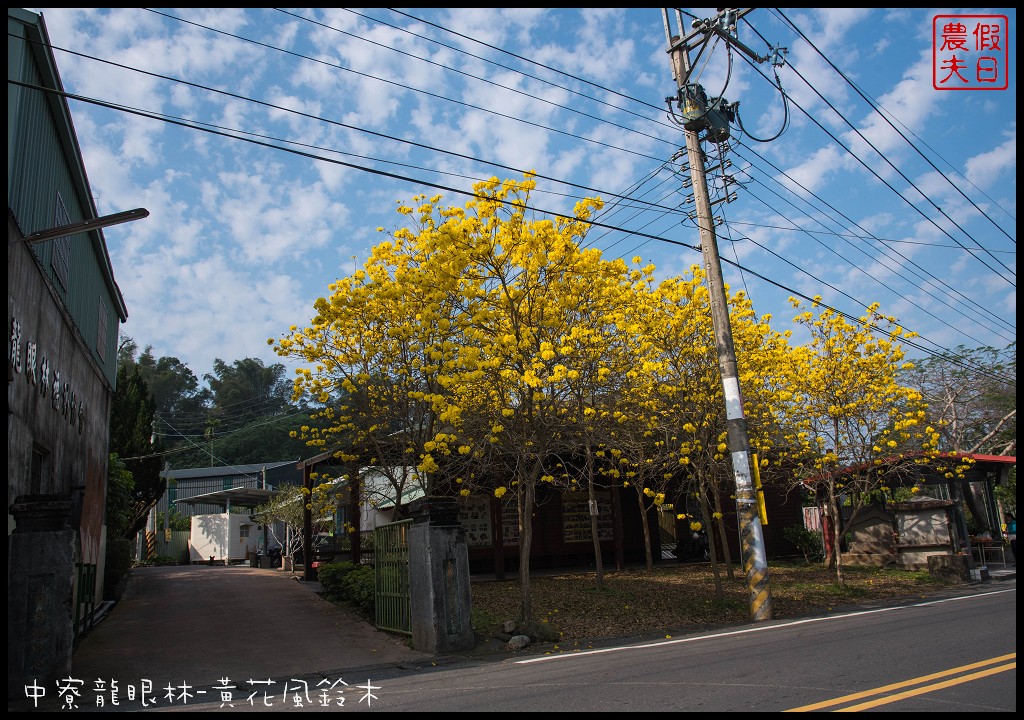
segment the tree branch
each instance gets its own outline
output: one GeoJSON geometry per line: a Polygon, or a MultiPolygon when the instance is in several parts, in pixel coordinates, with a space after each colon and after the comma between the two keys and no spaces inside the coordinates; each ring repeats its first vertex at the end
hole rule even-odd
{"type": "Polygon", "coordinates": [[[972,447],[969,451],[971,453],[975,453],[988,441],[999,432],[999,430],[1013,418],[1016,413],[1016,409],[1014,408],[997,423],[995,427],[972,447]]]}

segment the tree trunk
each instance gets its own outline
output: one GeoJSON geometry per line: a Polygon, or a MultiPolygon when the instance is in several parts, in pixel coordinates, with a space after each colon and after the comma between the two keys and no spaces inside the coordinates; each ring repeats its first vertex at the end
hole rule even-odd
{"type": "Polygon", "coordinates": [[[519,479],[521,490],[519,494],[520,549],[519,566],[521,597],[521,619],[525,622],[532,620],[532,599],[530,583],[530,558],[532,543],[532,518],[535,501],[536,484],[542,468],[542,462],[539,454],[527,476],[519,479]]]}
{"type": "Polygon", "coordinates": [[[637,495],[643,531],[646,568],[648,572],[653,572],[653,559],[651,547],[650,529],[644,499],[642,488],[638,485],[633,485],[637,495]]]}
{"type": "Polygon", "coordinates": [[[845,586],[845,578],[842,558],[841,541],[842,529],[840,521],[840,510],[834,497],[829,499],[830,512],[832,523],[833,551],[837,581],[839,584],[845,586]]]}
{"type": "Polygon", "coordinates": [[[598,516],[593,509],[597,507],[596,495],[594,481],[594,463],[592,453],[592,448],[588,445],[586,449],[586,461],[588,485],[588,498],[591,509],[590,518],[591,532],[594,550],[596,577],[596,585],[599,590],[603,589],[603,561],[600,540],[598,530],[598,516]]]}
{"type": "Polygon", "coordinates": [[[830,510],[827,503],[819,506],[819,513],[822,525],[823,549],[823,567],[830,570],[834,568],[835,556],[835,538],[833,530],[834,524],[830,515],[830,510]]]}
{"type": "MultiPolygon", "coordinates": [[[[715,589],[715,595],[717,600],[722,601],[724,597],[720,571],[718,565],[716,544],[714,540],[713,527],[710,515],[709,506],[705,494],[701,501],[700,505],[708,542],[709,558],[712,566],[715,589]]],[[[725,544],[723,537],[723,545],[725,544]]]]}
{"type": "MultiPolygon", "coordinates": [[[[718,514],[717,527],[722,546],[723,562],[726,568],[728,577],[731,580],[735,579],[734,567],[731,558],[731,552],[728,541],[724,521],[724,515],[722,508],[720,494],[717,482],[715,482],[713,495],[714,511],[718,514]]],[[[713,541],[711,546],[714,547],[713,541]]]]}

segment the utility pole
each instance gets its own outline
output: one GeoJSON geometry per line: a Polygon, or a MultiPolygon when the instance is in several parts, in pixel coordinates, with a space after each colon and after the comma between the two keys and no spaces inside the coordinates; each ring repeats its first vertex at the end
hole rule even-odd
{"type": "MultiPolygon", "coordinates": [[[[766,59],[756,55],[736,39],[736,21],[753,9],[722,9],[715,18],[693,21],[694,30],[684,37],[681,11],[675,10],[679,35],[673,35],[668,10],[662,9],[673,74],[678,87],[677,96],[668,98],[670,113],[675,102],[682,112],[686,146],[694,194],[695,216],[699,229],[719,364],[725,399],[728,436],[736,488],[736,504],[742,559],[748,582],[751,616],[754,621],[772,620],[772,598],[761,524],[757,509],[757,500],[751,472],[749,438],[743,410],[735,352],[705,168],[705,157],[701,147],[701,139],[722,144],[727,138],[736,105],[729,105],[724,97],[708,99],[702,87],[689,81],[693,67],[690,52],[696,50],[698,60],[713,38],[722,38],[761,63],[766,59]]],[[[731,199],[726,186],[726,200],[731,199]]]]}

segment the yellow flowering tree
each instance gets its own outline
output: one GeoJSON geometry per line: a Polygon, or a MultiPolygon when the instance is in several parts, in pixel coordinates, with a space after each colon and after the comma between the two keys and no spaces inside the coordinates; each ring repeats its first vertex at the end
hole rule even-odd
{"type": "Polygon", "coordinates": [[[599,251],[582,249],[590,214],[602,204],[596,199],[578,203],[571,218],[541,219],[527,217],[527,204],[535,183],[529,175],[521,182],[492,180],[475,185],[475,197],[462,207],[441,205],[441,197],[419,197],[397,208],[407,224],[375,248],[364,269],[332,285],[330,294],[316,302],[317,314],[308,328],[293,328],[275,343],[278,353],[302,359],[309,366],[298,371],[294,392],[325,404],[317,425],[304,428],[305,437],[315,446],[333,448],[340,459],[396,467],[396,495],[410,465],[432,492],[445,486],[463,496],[481,488],[500,498],[512,494],[519,510],[522,617],[530,620],[529,563],[537,483],[571,483],[570,473],[558,467],[557,454],[580,446],[582,418],[590,418],[609,391],[600,389],[625,361],[612,359],[624,327],[622,307],[634,284],[647,279],[620,261],[604,261],[599,251]]]}
{"type": "Polygon", "coordinates": [[[859,319],[852,321],[815,299],[810,310],[796,300],[790,301],[800,312],[794,320],[809,333],[810,342],[794,349],[788,385],[792,394],[780,408],[786,416],[785,447],[795,468],[796,482],[811,486],[816,492],[831,532],[832,558],[839,583],[844,583],[842,555],[839,550],[843,529],[842,505],[848,509],[847,523],[851,523],[881,487],[895,485],[913,469],[914,461],[928,461],[934,454],[935,435],[925,432],[926,406],[919,390],[899,384],[901,373],[909,368],[900,339],[914,337],[899,326],[894,318],[880,313],[878,304],[871,305],[859,319]]]}
{"type": "Polygon", "coordinates": [[[602,588],[604,571],[598,524],[600,509],[597,493],[598,475],[617,476],[621,468],[605,460],[604,444],[623,418],[622,406],[630,398],[637,396],[637,359],[644,354],[645,337],[635,320],[652,281],[654,266],[641,267],[641,258],[633,258],[633,268],[629,269],[620,261],[599,264],[605,271],[594,276],[598,278],[591,291],[567,306],[567,332],[563,334],[557,347],[551,346],[545,354],[553,362],[552,379],[563,388],[565,401],[560,409],[564,426],[556,453],[565,455],[567,461],[562,464],[562,481],[569,490],[586,489],[590,509],[590,531],[594,552],[597,588],[602,588]],[[567,468],[569,464],[577,469],[571,474],[567,468]]]}
{"type": "Polygon", "coordinates": [[[472,258],[462,292],[468,299],[461,332],[467,351],[476,358],[474,367],[466,366],[460,380],[450,388],[463,411],[459,440],[471,448],[469,456],[487,464],[496,493],[514,493],[519,515],[519,568],[522,620],[532,619],[529,564],[533,535],[532,524],[538,483],[560,484],[563,473],[557,467],[557,453],[569,446],[578,427],[572,420],[579,408],[580,382],[597,382],[601,371],[590,372],[605,342],[587,334],[592,331],[610,336],[619,331],[614,318],[615,299],[632,280],[626,263],[604,261],[598,250],[581,248],[590,214],[602,204],[596,199],[578,203],[571,218],[530,219],[525,210],[536,182],[529,178],[521,182],[493,180],[476,186],[477,199],[471,201],[447,240],[454,253],[463,253],[472,258]]]}
{"type": "MultiPolygon", "coordinates": [[[[658,311],[649,312],[646,333],[659,361],[649,366],[656,369],[651,397],[656,400],[662,433],[669,442],[670,458],[682,482],[678,489],[680,496],[693,498],[699,510],[699,518],[679,517],[685,522],[699,522],[710,538],[709,547],[717,593],[722,593],[714,532],[717,528],[729,577],[733,575],[720,498],[731,477],[724,396],[704,275],[699,266],[692,266],[689,276],[662,282],[655,295],[658,311]]],[[[771,329],[768,316],[758,318],[743,292],[729,296],[729,311],[752,450],[764,453],[771,448],[770,415],[767,411],[778,385],[777,368],[786,364],[787,338],[771,329]]],[[[689,508],[683,503],[676,515],[685,517],[689,508]]],[[[648,497],[658,498],[658,488],[651,488],[648,497]]]]}
{"type": "MultiPolygon", "coordinates": [[[[722,591],[711,513],[716,511],[721,518],[720,508],[708,509],[707,502],[719,502],[719,482],[728,471],[728,452],[720,452],[718,448],[725,430],[724,395],[717,360],[714,331],[703,271],[697,266],[692,266],[688,277],[663,283],[659,290],[663,311],[659,314],[663,319],[649,329],[663,360],[663,372],[658,381],[664,423],[672,429],[672,448],[683,481],[679,489],[679,499],[694,498],[700,509],[699,517],[689,516],[689,502],[681,502],[677,513],[685,526],[698,522],[708,534],[716,593],[721,597],[722,591]]],[[[731,324],[738,322],[730,300],[731,324]]],[[[732,572],[731,563],[726,555],[726,567],[732,572]]],[[[723,546],[728,554],[728,545],[722,534],[723,546]]]]}
{"type": "Polygon", "coordinates": [[[359,464],[371,464],[393,486],[387,494],[398,506],[410,483],[421,483],[425,492],[432,492],[432,481],[445,457],[452,455],[454,436],[448,429],[458,420],[458,408],[452,406],[446,386],[462,374],[463,360],[459,326],[464,310],[458,287],[466,258],[450,253],[434,215],[436,197],[430,200],[418,195],[412,205],[400,204],[397,212],[410,220],[411,227],[400,229],[375,247],[363,269],[329,286],[330,294],[315,301],[316,315],[307,329],[294,328],[277,342],[277,353],[294,357],[311,364],[297,371],[293,394],[324,404],[319,427],[303,428],[311,446],[344,448],[334,454],[350,465],[349,479],[356,477],[359,464]]]}
{"type": "Polygon", "coordinates": [[[684,395],[693,389],[686,371],[680,367],[689,348],[675,344],[680,338],[671,331],[675,322],[686,310],[686,303],[681,295],[673,291],[685,283],[678,279],[668,279],[654,287],[639,289],[629,307],[628,325],[631,330],[631,347],[627,354],[623,377],[623,389],[607,412],[611,420],[598,453],[602,473],[634,494],[640,516],[646,567],[653,571],[651,511],[666,512],[672,507],[680,479],[687,475],[680,466],[677,419],[672,412],[674,398],[684,395]]]}

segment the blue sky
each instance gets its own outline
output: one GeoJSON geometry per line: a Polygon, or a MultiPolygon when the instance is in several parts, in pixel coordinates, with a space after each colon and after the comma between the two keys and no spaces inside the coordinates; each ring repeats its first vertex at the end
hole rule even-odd
{"type": "MultiPolygon", "coordinates": [[[[600,195],[608,205],[586,241],[612,257],[643,257],[667,277],[702,262],[676,154],[686,140],[667,115],[665,98],[675,93],[661,9],[203,9],[42,9],[66,91],[83,97],[69,102],[100,214],[145,206],[150,218],[105,230],[113,267],[130,315],[122,332],[184,362],[201,378],[218,358],[281,362],[265,341],[311,319],[313,303],[335,279],[352,274],[383,236],[376,229],[399,227],[396,203],[425,192],[461,206],[475,180],[538,172],[537,211],[566,212],[579,197],[600,195]]],[[[739,39],[761,56],[773,45],[788,49],[777,83],[772,63],[753,63],[721,42],[709,47],[694,73],[708,94],[741,103],[727,154],[736,200],[715,206],[726,282],[748,292],[758,313],[771,313],[776,330],[795,329],[789,295],[822,296],[826,303],[855,317],[872,301],[920,336],[909,351],[914,357],[962,346],[1004,348],[1016,339],[1016,30],[1014,9],[761,9],[739,22],[739,39]],[[1007,90],[942,91],[933,88],[933,18],[967,13],[1008,16],[1007,90]]],[[[714,9],[687,8],[683,20],[710,17],[714,9]]]]}

